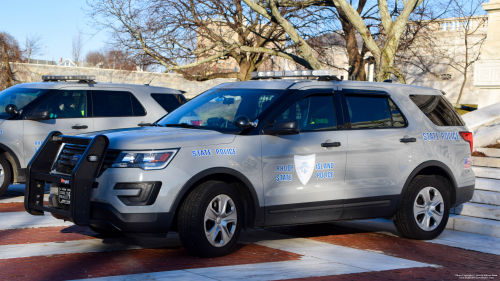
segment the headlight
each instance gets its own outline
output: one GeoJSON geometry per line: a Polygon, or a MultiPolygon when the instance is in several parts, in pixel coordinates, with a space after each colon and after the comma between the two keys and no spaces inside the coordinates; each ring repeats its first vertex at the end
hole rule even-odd
{"type": "Polygon", "coordinates": [[[116,168],[140,168],[144,170],[157,170],[165,168],[173,158],[178,151],[178,149],[170,149],[172,150],[151,151],[143,152],[145,151],[131,152],[122,152],[116,160],[111,167],[116,168]]]}

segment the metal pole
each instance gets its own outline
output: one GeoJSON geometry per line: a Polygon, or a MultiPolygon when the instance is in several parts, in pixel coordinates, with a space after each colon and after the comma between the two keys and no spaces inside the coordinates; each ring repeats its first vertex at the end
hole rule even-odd
{"type": "Polygon", "coordinates": [[[48,46],[46,46],[46,65],[48,65],[48,46]]]}

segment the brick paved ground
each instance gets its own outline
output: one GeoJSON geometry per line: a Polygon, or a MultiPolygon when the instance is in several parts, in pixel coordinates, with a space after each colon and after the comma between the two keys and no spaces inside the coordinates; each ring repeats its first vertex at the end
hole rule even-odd
{"type": "MultiPolygon", "coordinates": [[[[233,280],[237,277],[255,280],[446,280],[486,280],[482,279],[460,279],[460,275],[473,274],[487,274],[500,276],[500,255],[491,254],[432,243],[401,238],[390,234],[331,224],[304,225],[248,231],[234,253],[224,257],[212,259],[195,258],[187,254],[174,234],[165,244],[158,245],[153,241],[140,242],[123,237],[116,238],[99,235],[87,228],[72,225],[58,226],[51,225],[61,221],[47,219],[47,224],[36,228],[26,228],[0,229],[0,280],[67,280],[117,276],[118,280],[155,280],[159,279],[178,280],[233,280]],[[312,242],[311,247],[299,248],[308,241],[312,242]],[[212,269],[225,273],[216,275],[212,269]],[[328,244],[336,247],[329,251],[328,244]],[[355,260],[347,258],[357,256],[355,260]]],[[[34,218],[23,211],[23,202],[4,203],[0,201],[0,221],[11,214],[30,220],[34,218]]],[[[500,239],[471,236],[486,241],[498,249],[495,253],[500,253],[500,239]]]]}
{"type": "Polygon", "coordinates": [[[307,226],[298,226],[272,229],[278,232],[294,236],[307,238],[323,242],[359,249],[381,252],[385,254],[401,258],[435,265],[439,267],[432,267],[412,269],[407,269],[365,273],[312,278],[306,280],[435,280],[459,280],[460,275],[500,275],[500,256],[436,244],[377,233],[362,231],[358,229],[338,226],[331,224],[319,224],[307,226]]]}

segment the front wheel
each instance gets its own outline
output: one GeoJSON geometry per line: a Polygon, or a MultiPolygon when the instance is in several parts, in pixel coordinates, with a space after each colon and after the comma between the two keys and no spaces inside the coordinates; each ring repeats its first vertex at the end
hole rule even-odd
{"type": "Polygon", "coordinates": [[[11,169],[9,164],[7,160],[2,156],[0,156],[0,196],[2,196],[7,190],[10,184],[11,178],[11,169]]]}
{"type": "Polygon", "coordinates": [[[448,221],[450,208],[450,197],[449,192],[445,185],[445,179],[438,176],[417,176],[412,181],[408,187],[403,199],[403,203],[401,208],[396,214],[394,223],[398,231],[402,236],[413,239],[424,240],[429,240],[438,237],[444,230],[448,221]]]}
{"type": "Polygon", "coordinates": [[[199,185],[191,192],[183,203],[179,211],[178,218],[178,230],[180,239],[185,248],[193,255],[203,257],[216,257],[226,255],[231,252],[237,242],[241,230],[242,218],[242,206],[238,194],[231,185],[223,182],[215,181],[209,181],[199,185]]]}

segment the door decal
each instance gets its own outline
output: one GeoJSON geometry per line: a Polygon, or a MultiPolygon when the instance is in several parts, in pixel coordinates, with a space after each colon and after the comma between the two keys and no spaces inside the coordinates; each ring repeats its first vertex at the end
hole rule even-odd
{"type": "Polygon", "coordinates": [[[305,186],[310,179],[313,173],[315,165],[315,154],[311,154],[313,155],[308,155],[304,156],[294,155],[294,159],[296,172],[299,179],[302,183],[305,186]]]}

